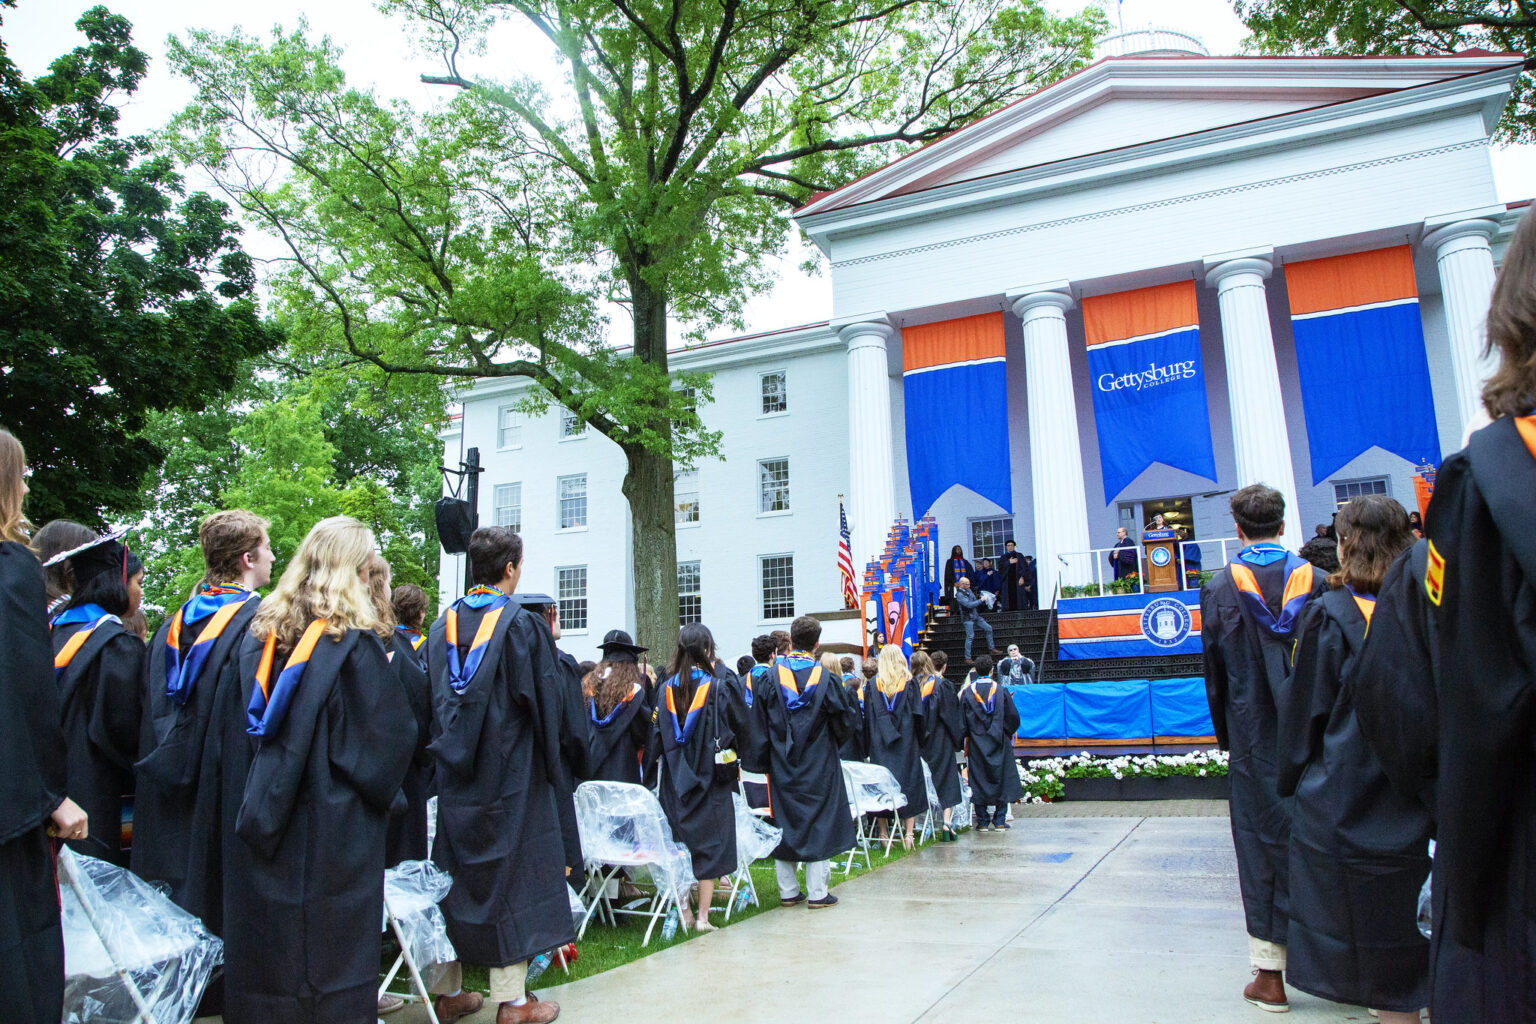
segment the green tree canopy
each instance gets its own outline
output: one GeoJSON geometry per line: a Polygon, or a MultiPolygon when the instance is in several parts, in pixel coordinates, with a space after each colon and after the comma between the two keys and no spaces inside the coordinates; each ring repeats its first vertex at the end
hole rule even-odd
{"type": "Polygon", "coordinates": [[[1536,5],[1526,0],[1235,0],[1235,7],[1263,52],[1341,55],[1448,54],[1473,47],[1528,55],[1497,135],[1505,142],[1532,142],[1536,136],[1536,5]]]}
{"type": "Polygon", "coordinates": [[[150,411],[199,406],[232,386],[241,361],[272,346],[277,334],[260,322],[254,300],[256,278],[226,205],[202,193],[188,194],[169,157],[155,154],[147,139],[118,137],[116,102],[135,91],[148,66],[144,53],[132,46],[129,21],[95,6],[76,23],[88,43],[55,60],[46,74],[29,82],[0,46],[0,303],[0,421],[21,438],[34,471],[28,510],[38,522],[65,515],[98,526],[109,512],[132,512],[145,506],[140,481],[163,453],[142,430],[150,411]]]}
{"type": "Polygon", "coordinates": [[[792,209],[810,196],[939,137],[1082,66],[1106,23],[1097,7],[1061,18],[1033,0],[388,0],[442,65],[422,79],[449,89],[449,98],[425,111],[346,86],[339,49],[300,30],[262,39],[195,32],[172,44],[171,61],[196,89],[196,99],[174,125],[179,153],[204,165],[237,204],[288,244],[293,265],[279,286],[290,314],[331,324],[322,336],[351,357],[395,373],[426,373],[464,381],[491,376],[525,376],[620,446],[626,457],[638,639],[658,650],[669,649],[677,627],[673,468],[715,454],[719,436],[704,431],[684,388],[709,401],[707,377],[669,373],[669,317],[686,322],[693,337],[720,325],[739,325],[745,302],[771,284],[768,258],[784,252],[792,209]],[[513,55],[489,53],[489,32],[499,22],[513,22],[555,54],[566,74],[560,86],[505,71],[513,55]],[[599,343],[599,301],[618,300],[631,314],[631,345],[616,352],[599,343]]]}

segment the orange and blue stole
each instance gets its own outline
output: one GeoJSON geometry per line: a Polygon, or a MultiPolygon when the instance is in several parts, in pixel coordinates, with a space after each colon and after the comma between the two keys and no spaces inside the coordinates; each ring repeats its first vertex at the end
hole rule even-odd
{"type": "Polygon", "coordinates": [[[305,630],[275,682],[271,679],[277,640],[275,632],[267,635],[255,677],[255,683],[247,710],[247,733],[262,740],[275,734],[283,722],[314,650],[327,625],[327,619],[316,619],[305,630]]]}
{"type": "Polygon", "coordinates": [[[1253,571],[1240,557],[1229,565],[1232,578],[1241,596],[1259,624],[1276,637],[1282,639],[1288,638],[1293,632],[1300,614],[1311,594],[1314,584],[1313,565],[1291,552],[1284,552],[1286,580],[1282,595],[1280,613],[1277,617],[1269,608],[1253,571]]]}
{"type": "Polygon", "coordinates": [[[665,703],[668,716],[671,722],[674,738],[679,746],[683,745],[691,735],[706,703],[713,678],[698,669],[692,669],[691,678],[695,685],[693,697],[685,714],[680,716],[676,703],[676,692],[680,682],[679,677],[674,676],[667,681],[665,688],[665,703]]]}
{"type": "Polygon", "coordinates": [[[240,586],[200,585],[195,595],[177,610],[167,633],[164,652],[166,697],[179,705],[185,705],[202,668],[214,645],[245,602],[255,596],[252,592],[240,586]],[[185,623],[194,622],[211,615],[211,620],[183,659],[180,647],[181,634],[185,623]]]}
{"type": "Polygon", "coordinates": [[[119,617],[94,604],[87,604],[67,609],[52,620],[50,628],[76,623],[90,623],[85,627],[75,632],[55,656],[54,665],[56,681],[61,679],[75,656],[88,640],[96,628],[108,621],[120,622],[119,617]]]}
{"type": "Polygon", "coordinates": [[[485,656],[491,638],[501,617],[511,600],[507,595],[493,587],[476,586],[462,599],[451,606],[446,614],[447,661],[450,687],[457,693],[462,693],[473,679],[485,656]],[[458,646],[458,610],[461,605],[474,609],[487,607],[491,609],[481,620],[469,650],[461,662],[458,646]]]}

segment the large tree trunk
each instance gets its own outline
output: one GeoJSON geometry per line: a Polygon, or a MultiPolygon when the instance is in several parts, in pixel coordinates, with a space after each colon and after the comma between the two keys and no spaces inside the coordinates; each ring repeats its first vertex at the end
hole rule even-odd
{"type": "MultiPolygon", "coordinates": [[[[669,658],[675,647],[678,629],[678,607],[673,466],[670,458],[637,445],[625,447],[628,469],[621,488],[629,503],[632,527],[632,568],[636,617],[636,642],[650,648],[653,663],[669,658]]],[[[629,277],[634,319],[633,339],[636,358],[667,370],[667,301],[663,290],[652,287],[636,272],[629,277]]],[[[655,427],[664,437],[671,438],[670,420],[655,427]]]]}

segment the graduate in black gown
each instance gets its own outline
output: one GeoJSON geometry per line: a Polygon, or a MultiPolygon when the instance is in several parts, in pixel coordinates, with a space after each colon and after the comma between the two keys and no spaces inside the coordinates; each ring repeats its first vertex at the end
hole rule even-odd
{"type": "Polygon", "coordinates": [[[839,745],[860,726],[857,707],[851,707],[840,679],[828,676],[813,653],[820,640],[821,624],[811,616],[798,616],[791,625],[792,652],[779,658],[770,676],[754,693],[753,747],[743,759],[745,769],[768,774],[773,823],[784,831],[774,857],[781,902],[792,904],[807,901],[812,908],[834,907],[838,899],[828,892],[832,857],[851,848],[857,839],[839,759],[839,745]],[[796,866],[806,863],[806,889],[801,891],[796,866]]]}
{"type": "Polygon", "coordinates": [[[416,741],[401,789],[401,798],[391,806],[386,833],[386,869],[407,860],[420,860],[429,858],[427,810],[432,759],[428,749],[431,731],[431,693],[426,674],[417,659],[417,648],[408,635],[400,630],[393,598],[391,566],[380,554],[374,553],[369,560],[369,593],[380,621],[391,629],[385,643],[386,657],[409,703],[416,726],[416,741]]]}
{"type": "Polygon", "coordinates": [[[1295,628],[1308,602],[1325,587],[1314,567],[1277,543],[1284,530],[1285,501],[1281,493],[1260,483],[1236,491],[1230,504],[1239,539],[1245,545],[1234,562],[1216,573],[1201,591],[1202,629],[1208,701],[1219,747],[1230,751],[1229,771],[1231,823],[1255,979],[1244,991],[1245,1000],[1278,1011],[1288,1007],[1283,981],[1288,924],[1287,864],[1290,836],[1290,805],[1278,792],[1276,706],[1290,671],[1295,628]]]}
{"type": "Polygon", "coordinates": [[[66,557],[77,585],[73,594],[52,620],[51,639],[55,674],[62,704],[68,777],[67,790],[95,824],[88,839],[69,843],[74,851],[127,867],[129,856],[123,846],[121,825],[125,799],[133,793],[133,765],[137,759],[146,662],[145,643],[124,628],[121,620],[136,611],[142,597],[142,562],[122,544],[108,538],[66,557]]]}
{"type": "Polygon", "coordinates": [[[746,735],[745,710],[734,674],[715,657],[713,634],[700,622],[682,626],[675,653],[658,690],[658,707],[646,760],[658,778],[658,798],[676,839],[689,849],[698,890],[694,926],[701,931],[714,930],[708,919],[716,879],[728,877],[737,870],[738,862],[733,795],[736,789],[737,749],[746,735]]]}
{"type": "Polygon", "coordinates": [[[641,758],[652,733],[652,707],[646,696],[644,681],[638,662],[638,654],[646,650],[631,643],[625,633],[621,641],[610,634],[603,645],[604,657],[584,682],[584,689],[588,691],[589,745],[589,779],[641,785],[641,758]]]}
{"type": "Polygon", "coordinates": [[[66,772],[59,692],[50,667],[44,572],[34,554],[26,547],[22,503],[26,492],[24,451],[13,435],[0,427],[0,682],[0,747],[4,752],[0,781],[0,1020],[17,1024],[57,1024],[62,1018],[64,963],[59,896],[54,869],[54,844],[49,832],[70,840],[89,837],[90,823],[81,808],[66,796],[66,772]]]}
{"type": "MultiPolygon", "coordinates": [[[[854,658],[844,657],[839,660],[838,667],[849,705],[858,708],[861,720],[863,715],[863,697],[865,680],[862,673],[854,671],[854,658]]],[[[869,754],[865,743],[864,730],[860,727],[841,744],[839,755],[843,761],[865,761],[869,754]]]]}
{"type": "MultiPolygon", "coordinates": [[[[562,704],[562,716],[559,728],[561,752],[561,772],[556,780],[556,801],[568,877],[580,878],[585,868],[573,793],[578,781],[590,776],[590,718],[582,683],[582,673],[575,658],[557,647],[558,678],[562,704]]],[[[515,594],[514,601],[544,620],[557,644],[562,635],[557,602],[547,594],[515,594]]]]}
{"type": "Polygon", "coordinates": [[[957,580],[962,577],[970,578],[974,572],[972,564],[964,558],[962,547],[958,544],[953,546],[950,557],[945,561],[944,578],[944,594],[946,602],[954,609],[954,590],[957,580]]]}
{"type": "Polygon", "coordinates": [[[924,721],[922,732],[921,756],[928,767],[943,814],[942,841],[954,841],[956,837],[951,825],[952,809],[961,802],[962,794],[956,754],[964,742],[965,728],[955,685],[938,673],[929,654],[923,651],[916,651],[911,660],[913,679],[921,697],[924,721]]]}
{"type": "MultiPolygon", "coordinates": [[[[194,813],[216,695],[227,666],[236,661],[244,634],[260,603],[255,589],[268,585],[273,561],[265,520],[238,508],[215,513],[204,520],[198,534],[206,572],[190,598],[168,618],[151,640],[137,763],[131,869],[142,878],[167,886],[170,899],[202,920],[210,908],[190,899],[189,877],[208,872],[212,835],[194,827],[194,813]]],[[[223,915],[212,916],[215,927],[223,915]]]]}
{"type": "Polygon", "coordinates": [[[1005,543],[1005,550],[999,564],[1002,610],[1020,610],[1023,606],[1024,556],[1018,551],[1014,541],[1010,540],[1005,543]]]}
{"type": "MultiPolygon", "coordinates": [[[[574,940],[557,806],[557,785],[563,768],[560,730],[566,711],[557,652],[547,622],[511,601],[524,559],[521,538],[505,527],[484,527],[471,534],[468,555],[475,586],[435,621],[428,639],[433,701],[435,775],[439,804],[433,859],[454,878],[453,887],[441,905],[452,941],[462,960],[490,967],[490,998],[498,1004],[498,1021],[551,1021],[559,1013],[559,1006],[526,993],[527,961],[574,940]]],[[[479,993],[454,991],[457,971],[450,971],[436,1009],[440,1020],[452,1021],[480,1007],[479,993]]]]}
{"type": "Polygon", "coordinates": [[[428,596],[424,590],[416,585],[407,583],[395,586],[391,594],[390,602],[396,623],[396,643],[407,646],[423,672],[427,672],[428,662],[424,624],[429,605],[428,596]]]}
{"type": "Polygon", "coordinates": [[[903,846],[912,849],[914,820],[928,811],[927,789],[922,772],[925,717],[921,695],[899,644],[886,644],[879,653],[877,674],[874,684],[863,691],[864,731],[870,762],[886,768],[894,776],[907,800],[901,811],[905,826],[903,846]]]}
{"type": "Polygon", "coordinates": [[[408,698],[386,657],[391,626],[380,621],[364,580],[376,545],[371,531],[351,517],[332,517],[312,528],[249,627],[238,656],[251,754],[233,831],[224,844],[225,1023],[312,1022],[316,1024],[369,1024],[376,1019],[387,820],[412,756],[416,727],[408,698]]]}
{"type": "Polygon", "coordinates": [[[1428,999],[1428,944],[1416,925],[1417,896],[1430,867],[1427,844],[1432,832],[1431,816],[1416,796],[1395,790],[1361,732],[1354,709],[1354,673],[1363,648],[1382,642],[1378,635],[1366,641],[1376,607],[1376,593],[1393,559],[1413,541],[1405,509],[1385,494],[1356,497],[1342,508],[1337,523],[1341,570],[1330,579],[1330,589],[1307,605],[1299,627],[1292,675],[1278,703],[1279,793],[1292,799],[1289,857],[1289,920],[1286,979],[1293,987],[1338,1002],[1376,1008],[1383,1024],[1416,1024],[1428,999]]]}
{"type": "Polygon", "coordinates": [[[990,677],[993,666],[990,656],[982,655],[975,659],[975,672],[958,694],[965,730],[968,771],[977,832],[1009,829],[1006,819],[1008,804],[1023,798],[1023,790],[1013,749],[1013,740],[1021,721],[1009,690],[990,677]]]}
{"type": "Polygon", "coordinates": [[[1024,610],[1039,610],[1040,596],[1038,582],[1038,569],[1036,561],[1033,555],[1025,555],[1023,560],[1022,579],[1020,589],[1022,602],[1020,607],[1024,610]]]}

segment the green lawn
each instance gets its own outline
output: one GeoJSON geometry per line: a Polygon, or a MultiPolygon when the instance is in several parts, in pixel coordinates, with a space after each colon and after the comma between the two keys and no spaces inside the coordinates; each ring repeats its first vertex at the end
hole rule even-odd
{"type": "MultiPolygon", "coordinates": [[[[578,944],[578,958],[567,975],[556,962],[529,987],[536,989],[592,976],[698,937],[700,933],[679,929],[671,940],[661,939],[662,925],[657,926],[648,945],[641,946],[648,918],[620,916],[618,925],[611,927],[594,919],[578,944]]],[[[721,913],[712,914],[712,919],[719,929],[728,928],[759,914],[780,910],[780,905],[772,860],[762,860],[752,864],[751,871],[760,902],[733,914],[728,924],[721,913]]],[[[877,846],[870,855],[871,867],[866,870],[862,856],[856,858],[852,871],[845,877],[840,870],[842,860],[834,861],[832,887],[909,855],[899,844],[893,844],[889,857],[884,857],[877,846]]],[[[465,964],[464,986],[483,993],[488,992],[488,974],[485,968],[465,964]]],[[[409,985],[397,979],[392,989],[404,993],[409,985]]],[[[393,962],[394,951],[387,951],[386,960],[393,962]]],[[[716,906],[722,906],[723,896],[717,895],[716,906]]],[[[917,844],[919,849],[937,840],[917,844]]]]}

